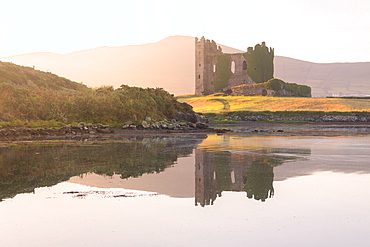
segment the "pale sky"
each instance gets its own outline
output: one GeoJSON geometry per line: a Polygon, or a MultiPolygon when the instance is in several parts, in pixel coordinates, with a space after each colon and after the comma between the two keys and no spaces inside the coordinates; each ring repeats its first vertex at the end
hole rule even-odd
{"type": "Polygon", "coordinates": [[[0,57],[37,52],[53,52],[61,54],[104,46],[113,46],[136,45],[157,42],[166,37],[177,35],[200,37],[204,36],[221,44],[244,50],[262,41],[275,48],[275,54],[313,62],[361,62],[370,61],[370,0],[230,0],[224,1],[210,0],[101,0],[1,0],[0,25],[0,57]]]}

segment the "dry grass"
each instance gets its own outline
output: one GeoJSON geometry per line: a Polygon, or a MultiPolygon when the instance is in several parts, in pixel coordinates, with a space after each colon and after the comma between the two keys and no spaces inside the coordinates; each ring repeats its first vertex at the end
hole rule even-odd
{"type": "Polygon", "coordinates": [[[214,113],[225,112],[224,103],[228,103],[230,107],[228,111],[320,111],[329,112],[336,111],[341,112],[364,111],[370,112],[370,99],[351,99],[329,98],[314,98],[292,97],[277,97],[255,96],[204,96],[202,97],[195,97],[177,98],[181,102],[185,102],[193,106],[194,111],[204,113],[214,113]]]}

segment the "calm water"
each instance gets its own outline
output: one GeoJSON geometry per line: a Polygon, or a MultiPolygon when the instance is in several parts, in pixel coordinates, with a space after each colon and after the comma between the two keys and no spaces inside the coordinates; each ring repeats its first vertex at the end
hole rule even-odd
{"type": "Polygon", "coordinates": [[[255,136],[239,134],[201,136],[134,138],[111,141],[74,141],[39,143],[26,143],[0,148],[0,246],[231,246],[368,246],[370,242],[369,232],[370,220],[370,136],[315,137],[303,136],[255,136]]]}

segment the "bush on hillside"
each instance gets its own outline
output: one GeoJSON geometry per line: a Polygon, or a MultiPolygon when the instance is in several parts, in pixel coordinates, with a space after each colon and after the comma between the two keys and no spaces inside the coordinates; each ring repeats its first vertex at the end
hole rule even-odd
{"type": "Polygon", "coordinates": [[[61,91],[48,89],[38,90],[27,88],[16,87],[8,83],[0,83],[0,120],[5,121],[10,121],[16,119],[28,121],[37,120],[55,120],[65,122],[73,122],[86,121],[94,123],[105,122],[103,123],[123,122],[130,120],[140,120],[146,117],[159,118],[173,118],[176,113],[180,111],[185,112],[191,112],[192,108],[189,104],[178,102],[172,95],[160,88],[148,88],[146,89],[122,85],[120,88],[116,89],[109,87],[98,88],[97,90],[71,91],[61,91]]]}
{"type": "Polygon", "coordinates": [[[271,89],[275,91],[281,90],[284,86],[284,84],[285,82],[279,79],[273,78],[262,84],[259,85],[261,85],[267,89],[271,89]]]}
{"type": "Polygon", "coordinates": [[[304,85],[300,85],[299,87],[299,91],[301,95],[307,95],[311,94],[311,87],[304,85]]]}

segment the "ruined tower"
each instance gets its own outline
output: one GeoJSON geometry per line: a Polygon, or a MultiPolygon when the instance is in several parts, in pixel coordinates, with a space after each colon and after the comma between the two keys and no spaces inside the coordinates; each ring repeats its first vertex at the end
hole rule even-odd
{"type": "Polygon", "coordinates": [[[195,70],[196,74],[195,93],[197,95],[205,95],[213,93],[215,91],[214,84],[214,77],[215,67],[217,63],[217,55],[222,55],[222,51],[220,47],[217,47],[215,41],[205,40],[204,35],[201,39],[195,38],[195,70]]]}
{"type": "Polygon", "coordinates": [[[265,44],[265,42],[256,45],[255,48],[249,47],[247,53],[224,54],[222,50],[214,41],[206,40],[203,36],[201,39],[195,38],[195,95],[208,95],[217,92],[225,92],[232,87],[247,84],[261,83],[273,78],[273,63],[274,51],[272,48],[268,49],[265,44]]]}

